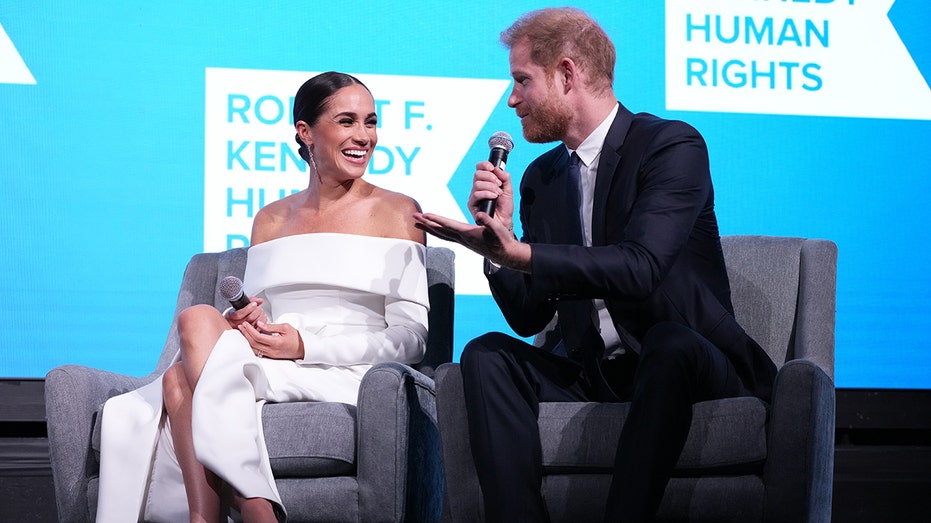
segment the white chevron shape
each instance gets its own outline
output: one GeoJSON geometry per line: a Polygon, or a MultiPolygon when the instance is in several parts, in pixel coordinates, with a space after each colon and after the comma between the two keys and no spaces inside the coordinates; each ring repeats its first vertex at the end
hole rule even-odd
{"type": "Polygon", "coordinates": [[[0,83],[15,84],[29,84],[34,85],[37,83],[31,72],[25,63],[11,40],[2,26],[0,24],[0,83]]]}

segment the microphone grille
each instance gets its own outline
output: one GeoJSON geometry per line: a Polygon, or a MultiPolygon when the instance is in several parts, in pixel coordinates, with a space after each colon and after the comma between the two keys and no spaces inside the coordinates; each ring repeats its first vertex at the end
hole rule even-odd
{"type": "Polygon", "coordinates": [[[242,292],[243,282],[235,276],[227,276],[219,283],[219,293],[225,300],[232,300],[238,297],[242,292]]]}
{"type": "Polygon", "coordinates": [[[511,137],[508,133],[502,131],[498,131],[491,136],[488,141],[489,148],[501,148],[508,152],[512,150],[514,146],[514,143],[511,137]]]}

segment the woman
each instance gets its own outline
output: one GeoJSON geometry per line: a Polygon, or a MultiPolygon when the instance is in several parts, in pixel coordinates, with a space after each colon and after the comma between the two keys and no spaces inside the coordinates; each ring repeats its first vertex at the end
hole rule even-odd
{"type": "Polygon", "coordinates": [[[190,521],[217,521],[221,515],[221,493],[229,485],[233,503],[246,522],[284,521],[285,514],[270,468],[262,434],[260,413],[263,402],[310,400],[355,403],[362,376],[373,364],[384,361],[417,362],[425,352],[428,304],[426,283],[424,234],[414,227],[411,215],[419,209],[411,198],[373,186],[361,178],[375,148],[377,119],[373,96],[357,78],[329,71],[310,79],[298,90],[294,102],[294,121],[301,155],[310,167],[308,188],[266,206],[255,216],[244,282],[247,292],[254,297],[245,308],[223,312],[204,304],[185,309],[178,318],[181,352],[163,376],[145,388],[109,400],[104,408],[98,521],[178,521],[188,515],[190,521]],[[141,414],[140,404],[151,405],[154,415],[141,414]]]}

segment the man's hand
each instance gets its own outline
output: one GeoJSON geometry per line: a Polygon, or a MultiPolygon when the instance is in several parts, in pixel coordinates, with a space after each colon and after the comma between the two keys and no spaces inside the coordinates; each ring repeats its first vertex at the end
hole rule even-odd
{"type": "Polygon", "coordinates": [[[442,239],[457,243],[500,265],[523,272],[530,272],[531,246],[517,240],[511,231],[495,219],[482,212],[475,213],[476,226],[433,214],[415,213],[413,216],[416,227],[442,239]]]}
{"type": "Polygon", "coordinates": [[[473,184],[467,205],[474,219],[479,212],[480,201],[488,200],[495,200],[495,219],[501,222],[506,227],[513,227],[514,198],[510,175],[505,171],[494,167],[489,161],[481,161],[476,166],[476,171],[473,176],[473,184]]]}

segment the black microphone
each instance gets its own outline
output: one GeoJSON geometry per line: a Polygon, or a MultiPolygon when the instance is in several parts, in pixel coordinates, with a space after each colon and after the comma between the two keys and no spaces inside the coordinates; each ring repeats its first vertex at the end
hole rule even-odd
{"type": "Polygon", "coordinates": [[[234,276],[227,276],[220,282],[219,289],[219,294],[231,304],[237,311],[249,305],[250,301],[243,291],[243,284],[241,280],[234,276]]]}
{"type": "MultiPolygon", "coordinates": [[[[489,162],[495,167],[505,168],[508,154],[514,148],[514,142],[508,133],[501,131],[497,131],[488,139],[488,144],[490,148],[489,162]]],[[[490,216],[494,215],[496,201],[493,199],[487,199],[479,202],[479,211],[484,212],[490,216]]]]}

